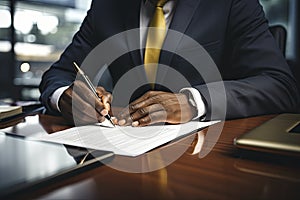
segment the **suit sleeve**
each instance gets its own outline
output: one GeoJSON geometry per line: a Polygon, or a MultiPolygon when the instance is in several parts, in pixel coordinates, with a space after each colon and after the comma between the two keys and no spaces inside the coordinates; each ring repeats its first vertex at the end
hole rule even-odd
{"type": "Polygon", "coordinates": [[[257,0],[233,0],[229,18],[227,37],[227,44],[225,50],[224,62],[226,66],[221,72],[224,79],[223,83],[219,82],[210,83],[205,86],[203,85],[196,87],[203,96],[206,102],[207,108],[207,114],[206,119],[216,119],[220,118],[224,103],[218,102],[218,98],[220,85],[224,83],[226,97],[226,119],[230,119],[260,115],[287,112],[294,112],[298,109],[297,106],[299,99],[295,80],[286,62],[284,57],[277,46],[269,30],[268,23],[265,17],[262,7],[257,0]],[[212,98],[214,102],[212,109],[212,98]]]}
{"type": "Polygon", "coordinates": [[[94,33],[95,33],[93,23],[94,9],[93,2],[91,8],[88,12],[78,32],[75,34],[71,43],[66,49],[58,61],[51,66],[50,69],[45,72],[43,76],[39,87],[41,94],[40,100],[46,107],[48,112],[52,114],[59,114],[50,104],[50,97],[56,89],[66,86],[71,85],[76,78],[76,74],[73,65],[74,60],[80,65],[89,52],[93,49],[96,44],[95,39],[94,33]]]}

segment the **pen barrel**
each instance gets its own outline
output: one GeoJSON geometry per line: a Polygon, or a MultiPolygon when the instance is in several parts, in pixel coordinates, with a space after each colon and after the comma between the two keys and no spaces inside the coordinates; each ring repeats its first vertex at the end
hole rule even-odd
{"type": "MultiPolygon", "coordinates": [[[[102,101],[102,100],[98,95],[95,87],[91,81],[90,80],[88,76],[84,74],[83,76],[85,80],[88,85],[88,86],[92,91],[97,98],[102,101]]],[[[112,122],[111,120],[111,116],[109,114],[105,117],[108,119],[112,122]]]]}
{"type": "MultiPolygon", "coordinates": [[[[97,91],[95,87],[91,81],[90,80],[88,76],[86,75],[85,74],[74,61],[73,65],[74,63],[75,68],[77,71],[82,77],[89,88],[93,93],[95,96],[96,97],[101,101],[103,100],[98,96],[97,91]]],[[[109,120],[113,126],[115,126],[112,120],[110,115],[109,114],[104,117],[109,120]]]]}
{"type": "Polygon", "coordinates": [[[84,78],[88,86],[97,97],[99,98],[99,96],[98,95],[95,87],[88,77],[85,75],[83,75],[84,78]]]}

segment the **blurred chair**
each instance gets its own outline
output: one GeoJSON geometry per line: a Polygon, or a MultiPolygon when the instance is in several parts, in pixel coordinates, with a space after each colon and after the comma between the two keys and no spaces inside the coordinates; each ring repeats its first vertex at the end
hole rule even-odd
{"type": "MultiPolygon", "coordinates": [[[[278,46],[282,52],[284,56],[286,56],[285,52],[286,48],[287,32],[286,30],[283,26],[279,25],[275,25],[277,26],[272,26],[270,27],[270,31],[272,34],[278,46]]],[[[299,93],[300,93],[300,77],[298,73],[299,69],[295,68],[296,67],[291,67],[291,69],[296,79],[297,83],[297,85],[299,93]]],[[[300,113],[300,109],[294,111],[297,113],[300,113]]],[[[300,101],[299,103],[299,108],[300,106],[300,101]]]]}
{"type": "Polygon", "coordinates": [[[286,47],[287,33],[286,29],[283,26],[279,25],[274,25],[276,26],[271,26],[270,28],[270,32],[271,32],[278,46],[282,52],[285,57],[286,55],[286,47]]]}

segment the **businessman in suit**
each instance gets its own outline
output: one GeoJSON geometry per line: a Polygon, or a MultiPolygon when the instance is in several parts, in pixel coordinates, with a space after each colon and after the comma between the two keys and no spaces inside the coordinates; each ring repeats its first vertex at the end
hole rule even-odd
{"type": "MultiPolygon", "coordinates": [[[[295,111],[299,98],[294,78],[284,58],[271,35],[262,7],[257,0],[171,0],[160,2],[156,0],[131,0],[125,1],[113,0],[109,1],[95,0],[92,5],[80,29],[74,37],[72,42],[59,59],[44,75],[40,86],[42,102],[50,113],[61,114],[68,120],[72,122],[75,118],[82,124],[104,121],[104,116],[110,112],[110,105],[112,101],[112,91],[108,92],[106,88],[100,86],[96,89],[101,100],[97,100],[83,82],[75,81],[76,73],[73,69],[72,62],[76,60],[80,64],[91,51],[99,44],[114,35],[132,29],[150,26],[159,9],[162,13],[166,30],[174,30],[187,35],[203,46],[216,64],[224,82],[227,109],[225,119],[239,118],[257,115],[295,111]],[[75,85],[79,90],[73,90],[75,85]]],[[[132,97],[128,108],[116,116],[115,123],[122,125],[143,126],[160,122],[165,122],[175,124],[182,123],[195,119],[217,119],[221,117],[216,113],[212,113],[211,98],[205,83],[201,77],[195,77],[191,65],[179,56],[166,51],[161,51],[158,62],[174,68],[190,80],[190,87],[178,86],[178,91],[171,92],[158,85],[151,87],[141,87],[132,97]]],[[[135,66],[145,64],[147,59],[147,47],[145,51],[134,51],[122,56],[109,65],[109,70],[113,87],[124,74],[135,66]]],[[[145,44],[148,40],[147,32],[142,32],[138,41],[145,44]]],[[[222,106],[225,102],[218,102],[215,107],[222,106]]],[[[127,45],[126,41],[119,45],[127,45]]]]}

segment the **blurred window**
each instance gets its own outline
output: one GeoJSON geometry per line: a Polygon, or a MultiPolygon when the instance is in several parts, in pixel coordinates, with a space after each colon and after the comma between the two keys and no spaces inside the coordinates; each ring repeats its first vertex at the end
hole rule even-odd
{"type": "MultiPolygon", "coordinates": [[[[26,99],[37,99],[39,95],[37,88],[40,82],[43,72],[50,67],[52,63],[59,59],[60,55],[63,51],[70,43],[74,34],[79,28],[91,4],[91,0],[16,0],[14,20],[14,24],[16,40],[15,46],[16,60],[16,65],[14,83],[17,86],[24,86],[21,96],[26,99]]],[[[10,35],[10,24],[11,26],[9,1],[0,0],[0,52],[8,52],[11,50],[10,35]]]]}
{"type": "Polygon", "coordinates": [[[11,49],[10,34],[11,20],[11,16],[10,12],[9,3],[8,1],[2,1],[4,2],[0,3],[0,20],[1,18],[0,27],[0,53],[3,52],[9,52],[11,49]]]}

